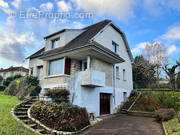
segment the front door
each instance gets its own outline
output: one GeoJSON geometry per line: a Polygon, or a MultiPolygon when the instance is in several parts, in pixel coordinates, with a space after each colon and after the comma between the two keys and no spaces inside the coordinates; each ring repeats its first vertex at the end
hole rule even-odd
{"type": "Polygon", "coordinates": [[[104,93],[100,93],[100,115],[109,114],[110,114],[110,94],[104,93]]]}

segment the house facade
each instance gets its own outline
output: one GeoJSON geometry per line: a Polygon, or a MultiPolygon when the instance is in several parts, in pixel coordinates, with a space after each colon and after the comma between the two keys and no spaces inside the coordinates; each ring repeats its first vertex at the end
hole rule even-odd
{"type": "Polygon", "coordinates": [[[22,75],[23,76],[28,75],[29,71],[29,69],[22,67],[14,67],[12,66],[6,69],[1,68],[0,71],[0,76],[4,77],[2,78],[5,79],[9,77],[12,77],[16,75],[22,75]]]}
{"type": "Polygon", "coordinates": [[[118,107],[126,100],[130,93],[133,88],[132,73],[132,64],[133,60],[131,52],[127,41],[125,35],[116,24],[115,24],[110,20],[105,20],[98,23],[89,26],[82,29],[64,29],[52,34],[45,37],[45,47],[40,50],[29,57],[30,61],[29,63],[30,73],[31,74],[38,77],[41,81],[42,90],[40,95],[44,94],[48,88],[52,88],[57,87],[64,89],[65,88],[69,90],[71,94],[70,97],[72,103],[79,106],[84,107],[90,112],[94,113],[96,117],[97,116],[107,114],[111,114],[116,112],[118,107]]]}

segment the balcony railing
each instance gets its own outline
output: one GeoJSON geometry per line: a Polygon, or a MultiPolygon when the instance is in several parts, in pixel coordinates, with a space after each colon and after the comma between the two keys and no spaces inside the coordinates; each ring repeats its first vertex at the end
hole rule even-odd
{"type": "Polygon", "coordinates": [[[105,86],[105,73],[103,72],[98,71],[90,69],[86,69],[86,70],[81,72],[81,84],[82,86],[95,87],[101,87],[105,86]]]}

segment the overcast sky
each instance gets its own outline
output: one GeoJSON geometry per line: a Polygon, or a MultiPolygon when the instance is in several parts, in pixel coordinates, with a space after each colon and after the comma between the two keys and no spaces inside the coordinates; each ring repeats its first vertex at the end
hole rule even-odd
{"type": "Polygon", "coordinates": [[[59,31],[60,29],[67,28],[81,28],[104,19],[110,19],[121,28],[121,30],[125,32],[129,44],[134,56],[139,55],[144,47],[145,43],[152,43],[156,41],[161,42],[167,47],[167,54],[170,58],[170,62],[174,63],[180,56],[180,0],[68,0],[48,0],[0,0],[0,67],[6,68],[12,65],[17,66],[21,65],[28,66],[27,62],[25,58],[44,46],[44,41],[43,37],[53,32],[59,31]]]}

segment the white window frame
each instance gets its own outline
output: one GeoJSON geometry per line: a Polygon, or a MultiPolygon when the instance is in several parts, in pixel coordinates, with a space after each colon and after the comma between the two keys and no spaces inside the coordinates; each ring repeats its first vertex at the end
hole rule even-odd
{"type": "Polygon", "coordinates": [[[59,42],[60,41],[60,37],[59,37],[52,39],[50,43],[50,48],[53,49],[57,48],[58,47],[54,47],[53,42],[56,41],[54,42],[59,42]]]}
{"type": "Polygon", "coordinates": [[[119,46],[116,42],[112,41],[112,47],[114,45],[115,46],[115,50],[112,49],[112,50],[114,53],[118,53],[118,50],[119,46]]]}
{"type": "Polygon", "coordinates": [[[83,72],[84,71],[85,71],[84,63],[87,63],[87,60],[83,60],[82,63],[81,67],[82,66],[81,68],[83,72]]]}
{"type": "Polygon", "coordinates": [[[127,70],[123,69],[123,81],[126,81],[126,71],[127,70]]]}
{"type": "Polygon", "coordinates": [[[116,79],[120,79],[120,70],[119,66],[116,66],[115,69],[116,75],[116,79]],[[117,69],[118,69],[118,70],[117,71],[117,69]]]}
{"type": "Polygon", "coordinates": [[[64,58],[60,58],[51,60],[49,60],[47,65],[48,67],[47,68],[47,72],[46,70],[47,74],[46,72],[47,76],[47,77],[51,77],[58,76],[65,75],[65,56],[64,58]],[[63,73],[61,74],[50,75],[49,72],[50,65],[50,61],[57,60],[58,60],[61,59],[63,60],[63,65],[62,63],[63,67],[62,71],[63,69],[63,73]]]}

